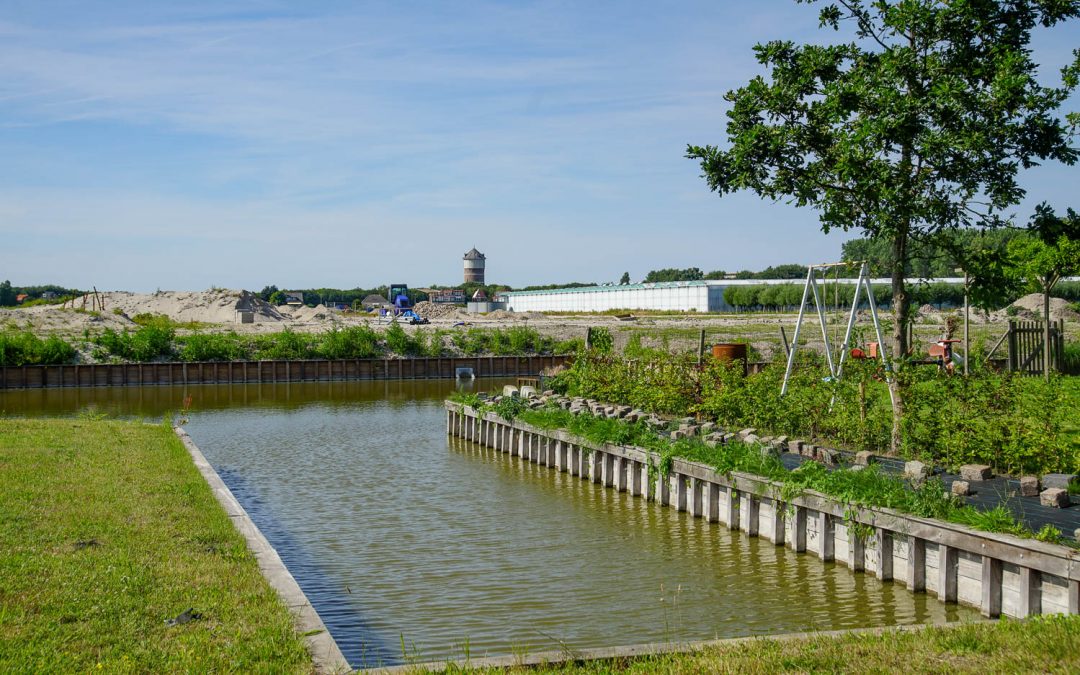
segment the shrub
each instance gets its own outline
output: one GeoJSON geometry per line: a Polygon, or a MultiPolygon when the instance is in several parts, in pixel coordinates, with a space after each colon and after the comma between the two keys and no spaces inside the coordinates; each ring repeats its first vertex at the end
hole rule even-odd
{"type": "Polygon", "coordinates": [[[393,322],[385,331],[384,336],[388,349],[393,353],[403,356],[413,356],[421,350],[416,339],[408,334],[400,324],[393,322]]]}
{"type": "Polygon", "coordinates": [[[314,340],[311,336],[286,329],[279,333],[256,337],[253,358],[261,360],[282,360],[309,359],[315,356],[313,345],[314,340]]]}
{"type": "Polygon", "coordinates": [[[29,331],[0,331],[0,366],[45,365],[57,365],[67,363],[74,359],[76,351],[72,345],[58,336],[52,335],[43,340],[29,331]]]}
{"type": "Polygon", "coordinates": [[[319,356],[326,359],[344,359],[371,358],[379,354],[380,350],[377,333],[368,326],[364,325],[341,329],[336,327],[322,335],[316,350],[319,356]]]}
{"type": "Polygon", "coordinates": [[[127,330],[120,332],[108,328],[100,335],[92,339],[93,343],[101,347],[105,354],[125,361],[138,362],[145,362],[171,356],[173,351],[174,330],[164,322],[155,320],[149,322],[133,332],[127,330]]]}
{"type": "Polygon", "coordinates": [[[250,358],[250,348],[236,332],[230,332],[225,334],[216,333],[204,334],[191,334],[181,339],[177,353],[180,360],[189,362],[204,361],[227,361],[246,360],[250,358]]]}

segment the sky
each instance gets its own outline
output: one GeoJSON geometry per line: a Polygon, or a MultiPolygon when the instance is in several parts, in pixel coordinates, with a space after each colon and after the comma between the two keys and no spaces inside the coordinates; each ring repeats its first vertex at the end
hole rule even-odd
{"type": "MultiPolygon", "coordinates": [[[[280,2],[261,0],[200,2],[3,0],[0,11],[0,276],[17,285],[54,283],[69,287],[140,291],[227,288],[367,288],[398,281],[417,287],[461,282],[463,253],[474,246],[487,255],[487,280],[517,286],[575,281],[609,282],[627,272],[637,282],[650,270],[668,267],[734,270],[837,260],[846,234],[821,234],[816,213],[743,193],[719,198],[708,190],[697,163],[684,158],[687,144],[726,145],[724,93],[763,73],[752,52],[753,44],[773,39],[821,42],[816,6],[784,1],[585,2],[280,2]]],[[[1075,207],[1076,168],[1049,166],[1029,171],[1023,214],[1040,201],[1075,207]]],[[[1036,61],[1056,71],[1080,41],[1077,26],[1057,27],[1037,44],[1036,61]]]]}

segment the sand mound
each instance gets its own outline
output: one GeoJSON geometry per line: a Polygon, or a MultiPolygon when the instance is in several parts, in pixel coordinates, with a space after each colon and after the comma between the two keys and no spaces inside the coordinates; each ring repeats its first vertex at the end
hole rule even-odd
{"type": "Polygon", "coordinates": [[[297,307],[290,307],[286,309],[287,317],[296,321],[307,322],[324,321],[331,318],[331,312],[323,305],[321,304],[314,307],[301,306],[297,307]]]}
{"type": "MultiPolygon", "coordinates": [[[[1013,318],[1041,320],[1043,316],[1043,295],[1039,293],[1033,293],[1022,297],[1009,306],[1015,308],[1015,314],[1010,317],[1007,310],[1000,310],[992,314],[993,320],[1005,320],[1013,318]]],[[[1076,312],[1068,301],[1058,298],[1050,297],[1050,317],[1052,321],[1064,319],[1070,321],[1080,320],[1080,313],[1076,312]]]]}
{"type": "Polygon", "coordinates": [[[420,316],[429,320],[440,319],[454,319],[459,317],[462,312],[458,306],[451,304],[434,303],[429,301],[420,301],[414,305],[413,310],[420,316]]]}
{"type": "Polygon", "coordinates": [[[160,314],[181,322],[194,321],[206,323],[233,323],[238,321],[237,309],[249,309],[254,313],[256,322],[278,322],[284,319],[280,312],[257,296],[245,291],[218,289],[212,289],[207,291],[194,292],[178,291],[159,291],[153,294],[144,294],[125,292],[110,292],[101,294],[105,305],[107,314],[118,309],[130,318],[140,314],[160,314]]]}

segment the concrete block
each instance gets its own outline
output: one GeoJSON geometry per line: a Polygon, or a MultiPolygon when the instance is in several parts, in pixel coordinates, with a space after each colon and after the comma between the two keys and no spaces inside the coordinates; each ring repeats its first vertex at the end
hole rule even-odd
{"type": "Polygon", "coordinates": [[[754,434],[749,434],[742,438],[743,442],[750,444],[754,443],[758,443],[762,440],[754,434]]]}
{"type": "Polygon", "coordinates": [[[920,482],[931,475],[932,469],[924,463],[917,461],[907,461],[904,466],[904,477],[915,481],[920,482]]]}
{"type": "Polygon", "coordinates": [[[674,440],[678,440],[689,437],[689,434],[684,430],[675,430],[670,432],[670,439],[674,441],[674,440]]]}
{"type": "Polygon", "coordinates": [[[1080,541],[1080,528],[1078,528],[1074,531],[1073,535],[1075,540],[1080,541]]]}
{"type": "Polygon", "coordinates": [[[840,451],[833,449],[822,448],[819,452],[819,461],[830,466],[835,466],[838,464],[840,457],[840,451]]]}
{"type": "Polygon", "coordinates": [[[789,443],[789,439],[786,435],[782,435],[775,438],[774,442],[780,446],[785,446],[789,443]]]}
{"type": "Polygon", "coordinates": [[[1042,484],[1044,488],[1055,488],[1068,491],[1069,483],[1077,476],[1074,474],[1053,473],[1042,476],[1042,484]]]}
{"type": "Polygon", "coordinates": [[[865,466],[873,463],[874,459],[874,455],[869,451],[861,451],[856,453],[854,461],[856,465],[861,465],[865,466]]]}
{"type": "Polygon", "coordinates": [[[993,477],[993,473],[991,467],[987,465],[971,464],[967,464],[960,467],[960,475],[963,480],[968,481],[979,481],[988,480],[993,477]]]}
{"type": "Polygon", "coordinates": [[[794,454],[801,454],[802,447],[804,444],[804,442],[800,440],[789,440],[788,445],[787,452],[794,454]]]}
{"type": "Polygon", "coordinates": [[[966,481],[957,480],[953,482],[951,488],[952,494],[960,496],[966,496],[970,494],[970,484],[966,481]]]}
{"type": "Polygon", "coordinates": [[[717,427],[715,423],[711,422],[706,422],[700,425],[700,432],[703,436],[708,435],[716,431],[717,427]]]}
{"type": "Polygon", "coordinates": [[[1038,496],[1040,488],[1038,476],[1024,476],[1020,478],[1020,486],[1019,491],[1021,496],[1026,497],[1038,496]]]}
{"type": "Polygon", "coordinates": [[[1040,494],[1040,503],[1044,506],[1059,508],[1064,508],[1070,504],[1069,494],[1066,490],[1059,488],[1046,488],[1040,494]]]}
{"type": "Polygon", "coordinates": [[[802,455],[811,459],[814,459],[817,455],[818,446],[811,444],[803,444],[801,452],[802,455]]]}
{"type": "Polygon", "coordinates": [[[739,436],[744,438],[747,436],[756,434],[757,429],[751,428],[747,428],[739,431],[738,434],[739,436]]]}

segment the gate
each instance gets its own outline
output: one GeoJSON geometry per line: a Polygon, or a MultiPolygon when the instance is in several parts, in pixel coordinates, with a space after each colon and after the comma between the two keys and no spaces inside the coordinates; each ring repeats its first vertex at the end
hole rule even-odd
{"type": "MultiPolygon", "coordinates": [[[[1022,321],[1010,320],[1007,336],[1008,348],[1008,371],[1032,375],[1038,375],[1043,373],[1045,359],[1044,346],[1043,321],[1022,321]]],[[[1050,370],[1060,371],[1064,360],[1064,320],[1050,322],[1050,370]]]]}

